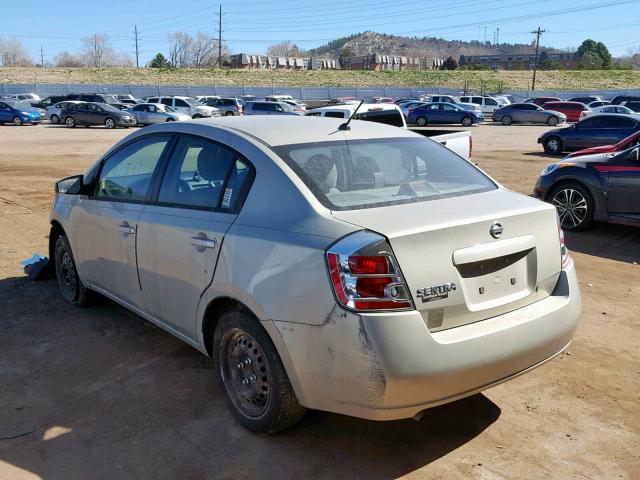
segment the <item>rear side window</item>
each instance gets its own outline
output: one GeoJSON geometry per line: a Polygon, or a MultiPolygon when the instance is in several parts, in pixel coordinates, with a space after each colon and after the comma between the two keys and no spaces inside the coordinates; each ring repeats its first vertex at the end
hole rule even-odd
{"type": "Polygon", "coordinates": [[[326,111],[324,115],[325,117],[336,118],[345,118],[345,116],[343,112],[330,111],[326,111]]]}
{"type": "Polygon", "coordinates": [[[161,101],[161,103],[167,106],[172,106],[173,102],[173,99],[171,98],[163,98],[161,101]]]}
{"type": "Polygon", "coordinates": [[[175,99],[175,106],[178,107],[184,107],[188,108],[190,106],[183,100],[179,99],[175,99]]]}
{"type": "Polygon", "coordinates": [[[396,126],[400,127],[404,127],[402,115],[399,111],[395,110],[383,110],[381,111],[373,111],[358,113],[355,115],[354,119],[359,120],[364,120],[396,126]]]}
{"type": "Polygon", "coordinates": [[[148,99],[147,98],[147,103],[158,103],[158,97],[152,97],[148,99]]]}
{"type": "Polygon", "coordinates": [[[606,128],[617,129],[617,128],[628,129],[635,128],[637,122],[630,118],[620,117],[602,117],[602,128],[606,128]]]}
{"type": "Polygon", "coordinates": [[[292,168],[323,205],[332,210],[350,210],[425,201],[488,191],[498,188],[492,181],[468,162],[437,143],[427,139],[417,138],[386,138],[379,139],[339,141],[279,146],[274,148],[275,152],[292,168]]]}
{"type": "Polygon", "coordinates": [[[95,199],[138,202],[145,200],[153,174],[157,167],[160,159],[169,141],[169,136],[162,135],[149,137],[136,141],[122,148],[106,159],[102,166],[99,179],[94,194],[95,199]]]}

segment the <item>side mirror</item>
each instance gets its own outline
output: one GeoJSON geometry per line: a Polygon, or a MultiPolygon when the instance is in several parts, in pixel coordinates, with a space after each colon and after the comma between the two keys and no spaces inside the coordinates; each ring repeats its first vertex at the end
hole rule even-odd
{"type": "Polygon", "coordinates": [[[56,193],[63,194],[75,195],[80,194],[83,189],[83,175],[77,175],[62,179],[55,184],[55,189],[56,193]]]}

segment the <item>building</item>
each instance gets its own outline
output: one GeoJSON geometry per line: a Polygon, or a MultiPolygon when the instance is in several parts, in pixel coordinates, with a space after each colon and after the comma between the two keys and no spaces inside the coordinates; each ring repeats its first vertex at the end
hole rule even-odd
{"type": "Polygon", "coordinates": [[[366,55],[350,57],[340,59],[340,68],[347,70],[364,70],[385,71],[414,70],[433,70],[438,68],[442,64],[443,60],[439,59],[431,59],[424,57],[407,57],[403,56],[383,55],[374,53],[366,55]]]}
{"type": "MultiPolygon", "coordinates": [[[[533,69],[535,62],[535,51],[529,53],[486,55],[480,55],[460,56],[459,65],[478,65],[495,69],[509,70],[528,69],[533,69]]],[[[541,65],[544,61],[558,63],[567,69],[576,69],[578,65],[578,57],[577,52],[553,52],[541,51],[538,60],[538,65],[541,65]]]]}
{"type": "Polygon", "coordinates": [[[330,59],[307,58],[301,57],[281,57],[265,55],[256,55],[240,53],[229,56],[229,61],[231,68],[238,69],[271,69],[294,70],[321,69],[334,69],[338,68],[338,61],[330,59]]]}

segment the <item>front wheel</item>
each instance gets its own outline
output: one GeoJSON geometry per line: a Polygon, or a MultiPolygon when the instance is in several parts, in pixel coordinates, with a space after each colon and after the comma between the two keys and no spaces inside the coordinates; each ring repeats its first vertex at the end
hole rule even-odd
{"type": "Polygon", "coordinates": [[[461,122],[462,126],[467,127],[471,126],[473,123],[472,117],[466,116],[464,117],[463,117],[461,122]]]}
{"type": "Polygon", "coordinates": [[[114,120],[111,118],[107,118],[105,121],[105,127],[108,129],[112,129],[116,128],[116,124],[114,120]]]}
{"type": "Polygon", "coordinates": [[[503,125],[508,126],[512,124],[512,117],[511,117],[507,115],[503,117],[502,118],[501,122],[502,124],[503,125]]]}
{"type": "Polygon", "coordinates": [[[176,120],[172,118],[168,118],[167,117],[166,122],[172,122],[176,120]]]}
{"type": "Polygon", "coordinates": [[[594,202],[589,191],[581,185],[576,183],[566,183],[557,186],[552,190],[548,197],[551,203],[556,207],[562,228],[569,231],[575,231],[582,230],[588,227],[593,221],[595,211],[594,202]]]}
{"type": "Polygon", "coordinates": [[[563,145],[561,140],[559,137],[553,136],[546,140],[544,144],[544,149],[546,153],[556,155],[561,154],[563,150],[563,145]]]}
{"type": "Polygon", "coordinates": [[[547,123],[550,126],[554,126],[558,125],[559,121],[557,117],[553,116],[552,116],[548,118],[547,123]]]}
{"type": "Polygon", "coordinates": [[[17,116],[13,118],[13,125],[15,126],[19,126],[23,125],[23,120],[18,116],[17,116]]]}
{"type": "Polygon", "coordinates": [[[53,114],[50,119],[51,123],[56,125],[60,123],[60,117],[59,119],[58,115],[53,114]]]}
{"type": "Polygon", "coordinates": [[[65,120],[65,124],[67,128],[75,128],[76,124],[75,119],[72,117],[67,117],[65,120]]]}
{"type": "Polygon", "coordinates": [[[227,111],[225,114],[225,116],[234,116],[234,115],[233,111],[227,111]]]}
{"type": "Polygon", "coordinates": [[[304,416],[306,410],[298,401],[277,351],[267,333],[253,317],[241,310],[231,310],[222,315],[215,330],[213,342],[213,351],[219,383],[225,388],[227,405],[242,426],[255,433],[265,435],[277,432],[293,426],[304,416]]]}
{"type": "Polygon", "coordinates": [[[55,270],[57,281],[62,298],[69,303],[82,307],[88,304],[90,291],[83,285],[77,273],[75,262],[70,245],[66,236],[62,235],[57,239],[54,252],[55,270]]]}
{"type": "Polygon", "coordinates": [[[426,117],[420,116],[416,119],[416,124],[421,127],[423,127],[427,125],[428,123],[428,121],[426,117]]]}
{"type": "Polygon", "coordinates": [[[192,119],[198,119],[203,118],[203,116],[199,114],[194,114],[192,117],[192,119]]]}

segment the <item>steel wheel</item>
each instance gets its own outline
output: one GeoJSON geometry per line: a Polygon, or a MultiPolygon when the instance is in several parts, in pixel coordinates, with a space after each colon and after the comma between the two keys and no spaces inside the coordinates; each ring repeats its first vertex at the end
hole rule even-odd
{"type": "Polygon", "coordinates": [[[466,127],[471,126],[473,122],[472,118],[467,116],[465,116],[462,120],[461,124],[466,127]]]}
{"type": "Polygon", "coordinates": [[[74,128],[76,124],[74,118],[72,117],[67,117],[65,120],[65,125],[69,128],[74,128]]]}
{"type": "Polygon", "coordinates": [[[105,121],[105,125],[107,129],[112,129],[116,127],[115,121],[113,119],[109,118],[108,117],[105,121]]]}
{"type": "Polygon", "coordinates": [[[552,137],[546,141],[545,146],[545,150],[547,153],[554,154],[560,154],[562,151],[562,141],[557,137],[552,137]]]}
{"type": "Polygon", "coordinates": [[[557,209],[562,227],[571,230],[578,228],[583,224],[588,217],[589,213],[589,204],[583,193],[571,187],[566,187],[555,192],[551,202],[557,209]]]}
{"type": "Polygon", "coordinates": [[[59,288],[64,299],[69,302],[73,302],[76,298],[78,282],[74,263],[68,251],[63,250],[58,260],[57,276],[59,288]]]}
{"type": "Polygon", "coordinates": [[[271,373],[265,354],[257,341],[247,332],[239,328],[235,328],[227,331],[220,345],[220,364],[221,374],[230,399],[235,407],[248,417],[253,418],[259,418],[264,414],[270,402],[271,386],[271,373]]]}
{"type": "Polygon", "coordinates": [[[22,119],[20,117],[16,116],[13,120],[13,125],[16,126],[21,126],[23,123],[22,119]]]}
{"type": "Polygon", "coordinates": [[[428,123],[426,118],[422,116],[421,116],[416,119],[416,124],[421,127],[428,125],[426,124],[428,123]]]}

